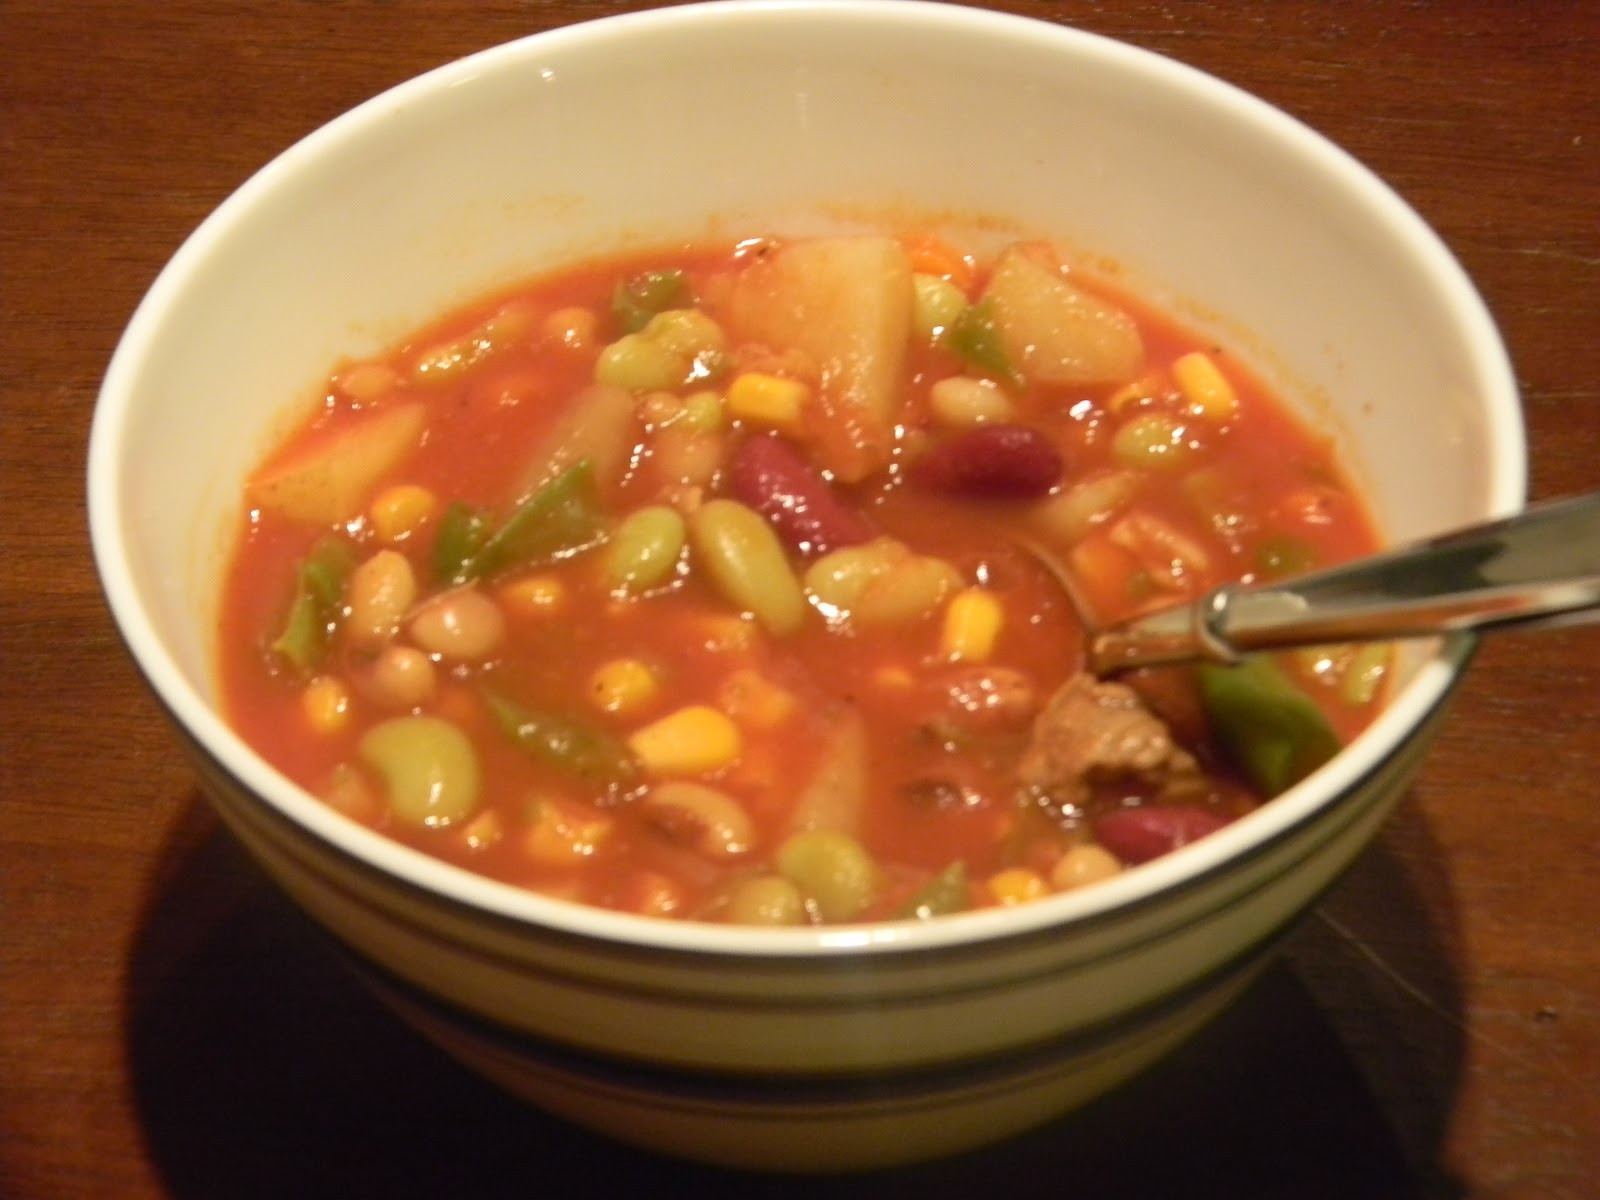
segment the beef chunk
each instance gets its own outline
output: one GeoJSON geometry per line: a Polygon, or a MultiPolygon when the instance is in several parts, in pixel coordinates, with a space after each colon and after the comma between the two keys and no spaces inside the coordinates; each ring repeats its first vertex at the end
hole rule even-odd
{"type": "Polygon", "coordinates": [[[1121,683],[1099,681],[1083,673],[1073,676],[1052,695],[1033,725],[1032,739],[1019,764],[1019,777],[1024,788],[1065,812],[1084,808],[1096,794],[1116,786],[1148,796],[1166,796],[1191,790],[1203,782],[1198,762],[1175,740],[1165,723],[1147,708],[1135,690],[1121,683]]]}

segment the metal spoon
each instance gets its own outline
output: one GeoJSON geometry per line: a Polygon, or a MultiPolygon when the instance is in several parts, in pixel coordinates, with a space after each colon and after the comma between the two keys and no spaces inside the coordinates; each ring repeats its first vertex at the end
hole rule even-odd
{"type": "MultiPolygon", "coordinates": [[[[1600,493],[1533,506],[1511,517],[1483,523],[1323,570],[1263,585],[1224,584],[1196,600],[1090,632],[1086,669],[1102,677],[1138,667],[1202,660],[1230,664],[1249,652],[1313,645],[1412,638],[1461,631],[1574,624],[1600,617],[1600,493]]],[[[1072,592],[1068,575],[1042,555],[1046,563],[1072,592]]]]}

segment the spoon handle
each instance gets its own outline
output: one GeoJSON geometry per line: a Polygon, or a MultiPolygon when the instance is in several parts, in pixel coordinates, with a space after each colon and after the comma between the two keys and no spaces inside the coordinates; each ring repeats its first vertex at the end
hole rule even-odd
{"type": "Polygon", "coordinates": [[[1265,585],[1224,584],[1196,602],[1152,613],[1096,633],[1089,641],[1089,668],[1098,674],[1181,661],[1203,660],[1231,662],[1248,652],[1312,645],[1397,639],[1514,626],[1573,624],[1600,618],[1600,492],[1531,507],[1511,517],[1480,524],[1324,570],[1265,585]]]}

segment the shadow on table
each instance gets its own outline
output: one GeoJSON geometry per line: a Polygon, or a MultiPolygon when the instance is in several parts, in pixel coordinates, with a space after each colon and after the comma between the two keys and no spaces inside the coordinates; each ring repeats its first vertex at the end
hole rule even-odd
{"type": "MultiPolygon", "coordinates": [[[[1357,1064],[1295,970],[1276,964],[1227,1013],[1151,1073],[1067,1118],[998,1146],[925,1166],[823,1179],[769,1176],[685,1164],[619,1145],[523,1106],[467,1073],[400,1024],[356,982],[327,938],[283,899],[197,801],[169,840],[130,965],[127,1029],[133,1089],[151,1156],[179,1200],[218,1197],[610,1197],[635,1194],[777,1200],[792,1197],[975,1197],[1003,1187],[1007,1200],[1083,1195],[1103,1199],[1226,1196],[1233,1200],[1418,1200],[1459,1195],[1458,1190],[1413,1168],[1417,1148],[1397,1141],[1357,1064]]],[[[1380,860],[1365,867],[1394,911],[1405,911],[1404,878],[1380,860]]],[[[1442,1128],[1454,1083],[1436,1082],[1434,1129],[1442,1128]]],[[[1430,1071],[1458,1064],[1457,1048],[1428,1046],[1430,1071]]],[[[1410,1055],[1412,1031],[1401,1025],[1386,1049],[1410,1055]]],[[[1319,955],[1314,932],[1293,948],[1298,958],[1319,955]]]]}

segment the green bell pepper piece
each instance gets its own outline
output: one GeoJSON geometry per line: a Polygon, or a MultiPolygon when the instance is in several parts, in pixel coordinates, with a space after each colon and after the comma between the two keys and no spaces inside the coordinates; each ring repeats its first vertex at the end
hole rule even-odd
{"type": "Polygon", "coordinates": [[[892,914],[895,919],[908,919],[925,920],[937,916],[965,910],[970,906],[970,900],[966,868],[961,860],[953,862],[923,885],[909,900],[892,914]]]}
{"type": "Polygon", "coordinates": [[[1020,388],[1024,381],[1010,359],[1000,338],[992,303],[986,299],[964,308],[940,336],[940,344],[966,362],[1010,387],[1020,388]]]}

